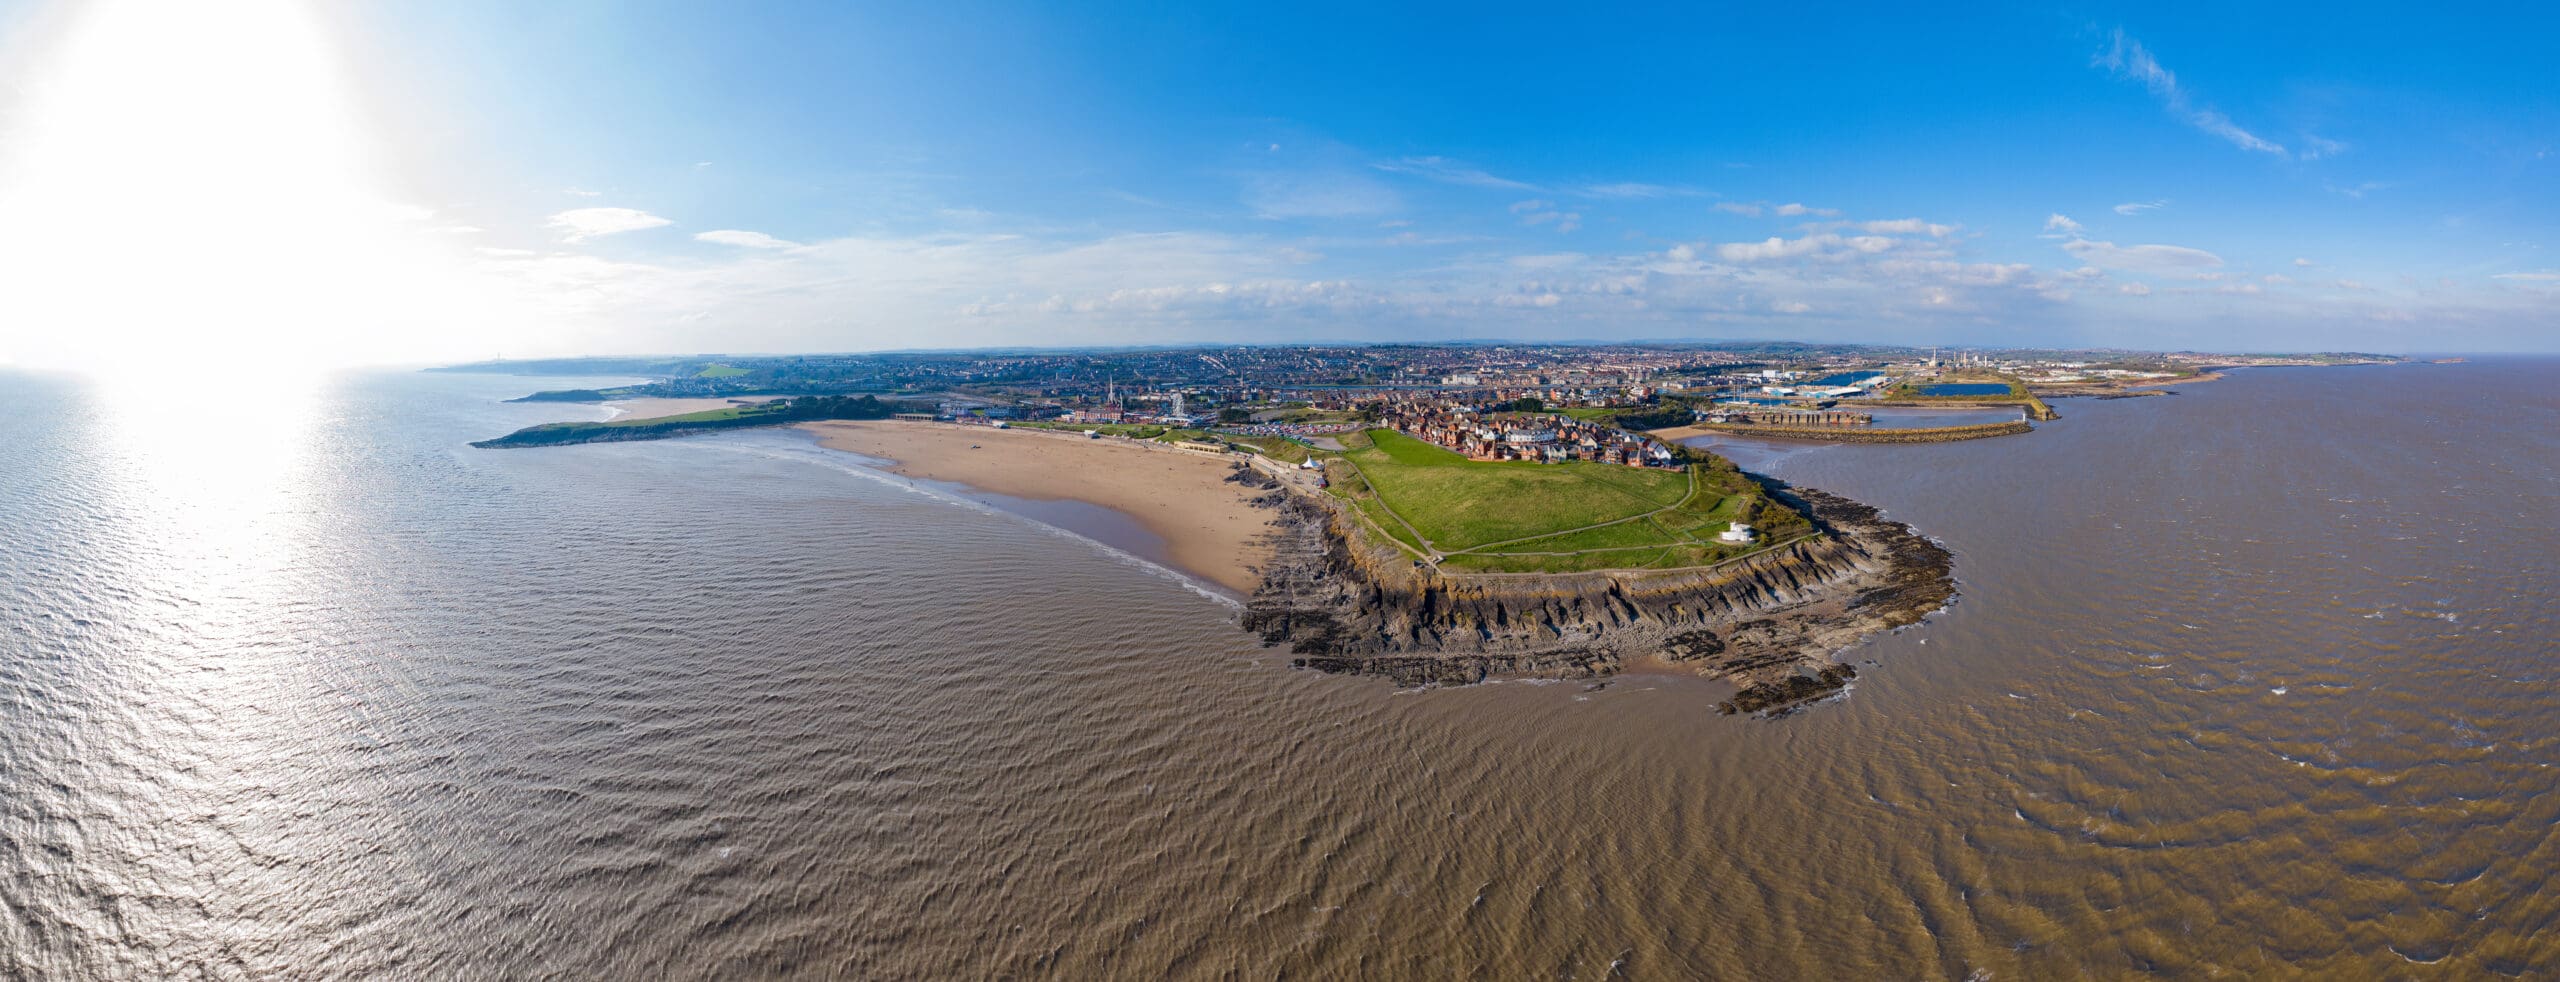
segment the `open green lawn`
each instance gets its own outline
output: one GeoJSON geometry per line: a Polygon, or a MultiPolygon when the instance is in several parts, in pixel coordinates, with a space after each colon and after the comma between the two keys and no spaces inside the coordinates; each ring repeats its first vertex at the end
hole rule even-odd
{"type": "Polygon", "coordinates": [[[1687,478],[1679,472],[1590,463],[1549,464],[1471,461],[1455,453],[1393,431],[1372,430],[1370,448],[1351,453],[1384,503],[1445,552],[1553,533],[1639,515],[1677,504],[1688,491],[1687,478]]]}
{"type": "Polygon", "coordinates": [[[1682,472],[1593,463],[1545,464],[1477,461],[1383,428],[1350,435],[1348,451],[1329,467],[1334,493],[1350,502],[1371,529],[1418,553],[1441,555],[1443,569],[1466,572],[1557,572],[1698,566],[1722,561],[1811,531],[1809,520],[1767,497],[1760,487],[1720,457],[1682,472]],[[1764,530],[1760,546],[1742,547],[1716,541],[1734,520],[1748,521],[1764,530]]]}
{"type": "Polygon", "coordinates": [[[748,370],[725,365],[713,364],[705,367],[696,373],[695,378],[730,378],[752,374],[748,370]]]}

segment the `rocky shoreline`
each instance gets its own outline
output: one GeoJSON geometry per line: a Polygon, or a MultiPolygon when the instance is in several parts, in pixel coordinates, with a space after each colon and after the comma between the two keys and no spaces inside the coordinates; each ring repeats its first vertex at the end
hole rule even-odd
{"type": "Polygon", "coordinates": [[[1833,654],[1877,633],[1911,624],[1954,601],[1952,558],[1943,548],[1865,505],[1817,490],[1792,488],[1763,479],[1774,495],[1811,515],[1823,534],[1711,568],[1546,575],[1439,575],[1392,549],[1365,545],[1339,504],[1324,494],[1276,490],[1264,500],[1282,513],[1273,533],[1276,554],[1247,605],[1242,624],[1270,645],[1288,645],[1296,667],[1336,673],[1384,676],[1403,686],[1466,684],[1502,677],[1595,678],[1614,675],[1634,660],[1656,658],[1732,682],[1739,690],[1721,711],[1776,716],[1839,692],[1856,676],[1853,667],[1833,662],[1833,654]]]}

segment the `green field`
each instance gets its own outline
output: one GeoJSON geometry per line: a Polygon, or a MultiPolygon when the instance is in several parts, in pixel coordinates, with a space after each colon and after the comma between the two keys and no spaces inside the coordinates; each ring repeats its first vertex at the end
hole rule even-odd
{"type": "Polygon", "coordinates": [[[695,377],[713,379],[737,377],[752,374],[749,370],[718,364],[713,364],[705,367],[696,373],[695,377]]]}
{"type": "Polygon", "coordinates": [[[1477,461],[1390,430],[1370,430],[1329,466],[1333,493],[1349,502],[1370,530],[1451,571],[1542,572],[1681,567],[1711,564],[1808,533],[1812,525],[1800,515],[1773,500],[1728,462],[1715,458],[1682,471],[1584,462],[1553,464],[1477,461]],[[1758,546],[1720,544],[1716,538],[1735,519],[1752,523],[1764,532],[1758,546]]]}

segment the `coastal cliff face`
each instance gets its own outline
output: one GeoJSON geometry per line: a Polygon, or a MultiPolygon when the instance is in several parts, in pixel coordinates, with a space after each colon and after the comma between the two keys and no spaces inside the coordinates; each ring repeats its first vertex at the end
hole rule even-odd
{"type": "Polygon", "coordinates": [[[1824,534],[1715,567],[1687,570],[1556,575],[1445,575],[1420,567],[1396,550],[1365,548],[1336,503],[1321,495],[1292,493],[1281,499],[1275,559],[1248,605],[1243,624],[1270,644],[1291,646],[1296,666],[1332,672],[1383,675],[1405,685],[1470,683],[1498,676],[1588,678],[1612,675],[1634,659],[1657,658],[1730,680],[1741,689],[1723,711],[1779,713],[1838,690],[1856,673],[1830,656],[1872,634],[1915,622],[1951,602],[1955,592],[1948,552],[1869,507],[1819,491],[1780,488],[1775,492],[1813,517],[1824,534]]]}

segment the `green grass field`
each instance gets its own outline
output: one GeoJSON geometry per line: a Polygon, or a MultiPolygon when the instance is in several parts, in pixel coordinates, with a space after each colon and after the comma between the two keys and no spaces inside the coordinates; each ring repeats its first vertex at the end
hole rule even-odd
{"type": "Polygon", "coordinates": [[[1350,502],[1372,530],[1423,556],[1439,555],[1441,566],[1452,571],[1543,572],[1685,567],[1711,564],[1810,532],[1809,520],[1766,496],[1759,486],[1721,458],[1680,471],[1583,462],[1552,464],[1477,461],[1390,430],[1371,430],[1345,443],[1352,448],[1328,469],[1334,493],[1350,502]],[[1745,547],[1718,542],[1716,537],[1734,520],[1748,521],[1763,530],[1759,545],[1745,547]]]}
{"type": "Polygon", "coordinates": [[[737,377],[752,374],[749,370],[718,364],[713,364],[705,367],[696,373],[695,377],[713,379],[737,377]]]}

